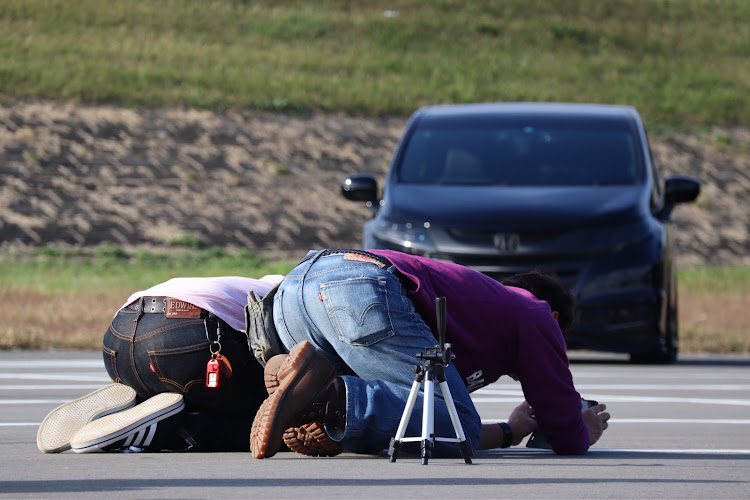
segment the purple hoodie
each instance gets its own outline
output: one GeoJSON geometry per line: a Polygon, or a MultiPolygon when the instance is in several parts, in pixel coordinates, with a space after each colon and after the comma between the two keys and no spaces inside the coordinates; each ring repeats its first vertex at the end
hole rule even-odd
{"type": "Polygon", "coordinates": [[[580,394],[575,389],[569,367],[564,338],[557,322],[552,315],[549,304],[523,289],[505,286],[484,274],[464,266],[388,250],[368,250],[368,252],[386,257],[402,273],[415,283],[417,289],[407,292],[417,311],[431,329],[437,340],[435,298],[442,296],[446,297],[447,314],[446,329],[446,342],[451,344],[455,358],[453,362],[470,392],[494,382],[502,375],[515,374],[521,384],[525,398],[534,409],[539,429],[557,454],[584,454],[588,449],[590,441],[588,430],[582,418],[580,394]]]}

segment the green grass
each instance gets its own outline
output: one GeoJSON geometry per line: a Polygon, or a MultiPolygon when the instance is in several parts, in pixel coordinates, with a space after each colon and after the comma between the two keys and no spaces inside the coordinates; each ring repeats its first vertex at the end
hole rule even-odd
{"type": "Polygon", "coordinates": [[[696,293],[721,293],[731,295],[743,295],[750,296],[750,267],[706,267],[704,268],[697,268],[683,269],[678,272],[679,285],[696,293]]]}
{"type": "MultiPolygon", "coordinates": [[[[77,292],[95,288],[105,289],[115,286],[129,288],[133,290],[145,288],[177,276],[210,276],[233,275],[259,278],[268,274],[286,274],[294,267],[295,261],[270,261],[247,251],[231,252],[215,247],[198,249],[182,248],[167,252],[139,250],[131,253],[109,243],[90,249],[75,248],[66,250],[53,247],[39,248],[23,255],[7,251],[0,252],[0,287],[6,290],[73,291],[77,292]]],[[[730,295],[750,295],[750,267],[697,267],[677,270],[680,288],[695,293],[718,293],[730,295]]]]}
{"type": "Polygon", "coordinates": [[[43,248],[22,255],[8,251],[0,251],[0,326],[0,349],[101,349],[101,333],[106,329],[114,313],[132,293],[145,289],[175,277],[234,275],[259,278],[269,274],[284,274],[293,268],[294,262],[269,262],[248,252],[229,253],[217,248],[194,249],[190,246],[159,252],[127,252],[113,245],[103,245],[94,249],[69,249],[43,248]]]}
{"type": "Polygon", "coordinates": [[[0,9],[0,95],[9,98],[47,98],[141,106],[175,105],[217,109],[235,108],[407,115],[423,104],[517,100],[622,103],[636,106],[653,126],[750,124],[747,96],[750,92],[750,2],[739,0],[487,0],[474,2],[393,0],[386,4],[352,0],[327,1],[123,0],[114,3],[95,0],[3,0],[0,9]]]}
{"type": "MultiPolygon", "coordinates": [[[[181,240],[172,244],[177,248],[169,251],[149,251],[145,250],[127,251],[113,244],[106,243],[93,248],[74,248],[43,247],[27,251],[22,254],[5,250],[0,252],[0,285],[4,290],[25,289],[52,291],[72,289],[78,291],[96,287],[110,288],[115,283],[135,289],[151,286],[176,276],[210,276],[233,275],[259,278],[268,274],[285,274],[293,268],[296,261],[272,261],[247,251],[232,252],[205,244],[197,244],[190,240],[181,240]]],[[[750,294],[750,267],[696,267],[677,270],[679,286],[696,293],[717,293],[739,295],[750,294]]]]}
{"type": "MultiPolygon", "coordinates": [[[[145,289],[174,277],[235,275],[258,278],[268,274],[287,274],[294,266],[296,261],[267,261],[248,252],[231,253],[217,248],[197,248],[187,244],[166,252],[126,251],[113,245],[103,245],[94,249],[71,249],[43,248],[22,255],[7,251],[0,251],[0,300],[6,307],[0,310],[0,349],[99,349],[102,333],[116,310],[131,293],[145,289]]],[[[680,306],[680,348],[682,353],[749,353],[750,349],[750,322],[747,318],[747,301],[750,296],[750,267],[682,269],[678,271],[680,306]]]]}
{"type": "Polygon", "coordinates": [[[127,294],[150,287],[174,277],[193,276],[241,276],[257,278],[271,274],[285,274],[293,268],[295,263],[283,261],[270,262],[247,251],[232,253],[216,248],[198,250],[180,249],[168,252],[135,251],[131,253],[111,245],[103,245],[90,250],[75,249],[65,251],[54,248],[44,248],[22,255],[6,252],[0,253],[0,289],[9,292],[38,292],[46,294],[99,293],[109,290],[121,290],[127,294]]]}

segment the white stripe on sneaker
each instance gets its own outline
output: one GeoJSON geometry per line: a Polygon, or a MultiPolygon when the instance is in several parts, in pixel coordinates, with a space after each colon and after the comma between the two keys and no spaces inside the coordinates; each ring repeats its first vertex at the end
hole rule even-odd
{"type": "Polygon", "coordinates": [[[150,427],[149,425],[149,427],[145,427],[137,432],[134,436],[134,437],[131,443],[128,443],[124,446],[133,446],[141,448],[145,446],[142,445],[143,438],[145,433],[150,427]]]}
{"type": "Polygon", "coordinates": [[[158,423],[155,423],[149,427],[149,433],[146,438],[146,439],[143,444],[142,447],[148,447],[151,443],[153,439],[156,432],[158,423]]]}
{"type": "Polygon", "coordinates": [[[126,447],[131,446],[133,439],[134,441],[135,434],[131,434],[131,436],[130,434],[124,443],[123,442],[123,447],[126,447]]]}

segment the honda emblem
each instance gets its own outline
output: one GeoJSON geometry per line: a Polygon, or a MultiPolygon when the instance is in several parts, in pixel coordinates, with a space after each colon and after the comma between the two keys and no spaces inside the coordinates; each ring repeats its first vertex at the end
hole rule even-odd
{"type": "Polygon", "coordinates": [[[499,233],[495,234],[493,239],[494,245],[498,250],[505,252],[513,252],[517,250],[520,243],[520,238],[519,234],[515,233],[499,233]]]}

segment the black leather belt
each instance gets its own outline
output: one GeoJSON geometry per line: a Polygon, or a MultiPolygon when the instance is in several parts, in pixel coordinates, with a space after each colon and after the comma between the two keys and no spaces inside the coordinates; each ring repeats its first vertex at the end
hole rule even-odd
{"type": "Polygon", "coordinates": [[[145,296],[131,305],[134,309],[145,314],[162,314],[168,318],[200,318],[207,317],[208,311],[187,302],[172,298],[163,296],[145,296]]]}
{"type": "Polygon", "coordinates": [[[142,299],[135,304],[142,303],[142,312],[146,314],[153,313],[159,313],[164,314],[166,310],[166,297],[163,296],[159,297],[148,297],[142,297],[142,299]]]}
{"type": "Polygon", "coordinates": [[[168,319],[202,319],[207,322],[207,338],[212,341],[208,336],[208,332],[216,330],[217,340],[219,337],[218,328],[220,327],[222,331],[236,331],[223,320],[206,310],[192,304],[174,298],[162,296],[145,296],[126,307],[144,314],[159,314],[163,315],[168,319]]]}

